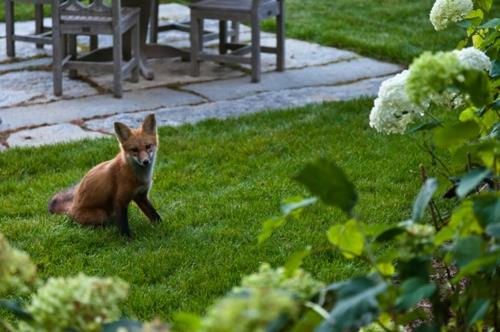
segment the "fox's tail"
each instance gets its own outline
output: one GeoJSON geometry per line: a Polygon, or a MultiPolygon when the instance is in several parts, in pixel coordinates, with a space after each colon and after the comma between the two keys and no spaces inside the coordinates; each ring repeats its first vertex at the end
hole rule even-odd
{"type": "Polygon", "coordinates": [[[63,214],[67,213],[71,206],[73,202],[76,185],[55,194],[49,202],[48,209],[49,213],[54,214],[63,214]]]}

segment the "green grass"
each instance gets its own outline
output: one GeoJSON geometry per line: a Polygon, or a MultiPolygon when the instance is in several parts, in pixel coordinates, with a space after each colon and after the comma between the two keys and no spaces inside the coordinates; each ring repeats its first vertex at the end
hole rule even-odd
{"type": "Polygon", "coordinates": [[[95,164],[113,157],[119,148],[113,138],[31,149],[12,149],[0,155],[0,229],[14,245],[27,251],[38,266],[41,277],[74,275],[80,272],[102,276],[117,275],[131,284],[131,295],[125,306],[126,313],[142,319],[158,316],[169,319],[174,311],[183,310],[201,313],[205,307],[236,284],[242,275],[255,271],[261,262],[267,261],[275,266],[283,264],[291,253],[309,244],[314,244],[315,252],[304,264],[320,280],[333,281],[363,272],[364,266],[346,261],[327,243],[325,232],[331,224],[346,221],[342,212],[321,207],[308,211],[303,219],[289,223],[260,248],[255,242],[264,218],[278,214],[280,200],[295,195],[308,195],[303,187],[290,179],[307,162],[322,156],[332,159],[342,166],[358,188],[360,199],[356,212],[360,219],[369,223],[394,223],[408,217],[413,199],[419,187],[417,164],[427,159],[406,136],[382,136],[368,126],[368,114],[373,101],[365,100],[331,103],[278,112],[271,112],[225,121],[207,121],[194,126],[160,129],[161,143],[151,196],[163,219],[163,224],[152,226],[135,206],[131,209],[131,227],[135,237],[130,243],[119,236],[115,225],[98,228],[81,227],[63,216],[50,216],[46,211],[47,202],[53,193],[76,182],[95,164]]]}

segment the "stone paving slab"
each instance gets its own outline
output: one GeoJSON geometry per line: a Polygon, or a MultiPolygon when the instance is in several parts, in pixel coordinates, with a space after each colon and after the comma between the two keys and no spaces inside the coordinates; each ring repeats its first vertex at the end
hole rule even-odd
{"type": "MultiPolygon", "coordinates": [[[[44,71],[21,71],[8,73],[0,76],[0,91],[3,91],[0,95],[0,108],[5,107],[9,107],[17,105],[21,103],[26,104],[36,104],[61,99],[53,95],[52,72],[44,71]]],[[[66,73],[63,80],[64,94],[63,98],[71,98],[88,96],[97,94],[98,91],[86,83],[79,80],[73,80],[68,78],[66,73]]]]}
{"type": "Polygon", "coordinates": [[[24,61],[14,62],[10,63],[0,64],[0,74],[8,72],[33,69],[48,68],[52,65],[52,59],[48,57],[42,58],[37,58],[24,61]]]}
{"type": "Polygon", "coordinates": [[[10,147],[19,147],[36,146],[66,142],[90,138],[95,138],[106,137],[107,135],[95,132],[85,131],[75,125],[66,123],[64,124],[60,124],[49,126],[41,127],[33,129],[20,131],[13,134],[8,138],[7,143],[10,147]]]}
{"type": "MultiPolygon", "coordinates": [[[[293,89],[261,93],[234,100],[227,100],[191,106],[174,107],[154,110],[159,126],[177,126],[188,123],[192,124],[203,120],[215,118],[221,119],[259,112],[265,110],[281,110],[289,108],[299,107],[309,104],[358,98],[364,96],[376,96],[381,82],[389,77],[380,77],[361,81],[345,85],[315,88],[293,89]]],[[[103,119],[86,121],[85,126],[90,129],[111,133],[113,132],[113,123],[119,121],[131,126],[136,126],[140,124],[145,116],[152,112],[148,111],[135,113],[119,114],[103,119]]]]}
{"type": "Polygon", "coordinates": [[[251,83],[249,78],[245,77],[221,81],[211,82],[203,84],[193,84],[184,86],[183,89],[202,95],[213,101],[241,98],[249,94],[267,91],[277,91],[286,89],[317,86],[333,85],[350,82],[366,78],[387,75],[399,72],[403,69],[400,66],[366,58],[360,58],[350,61],[345,61],[324,66],[310,67],[282,72],[273,72],[262,76],[262,80],[259,84],[251,83]]]}
{"type": "MultiPolygon", "coordinates": [[[[128,81],[124,81],[123,86],[124,91],[129,91],[162,86],[186,84],[193,82],[204,82],[238,77],[243,75],[243,73],[226,66],[222,66],[212,62],[206,62],[201,65],[201,74],[198,78],[190,76],[190,62],[184,62],[180,59],[158,59],[150,60],[149,62],[153,69],[155,76],[155,80],[146,80],[142,77],[136,84],[128,81]]],[[[90,73],[87,78],[102,88],[112,91],[113,83],[113,78],[112,74],[97,76],[90,73]]]]}
{"type": "Polygon", "coordinates": [[[113,115],[119,113],[154,109],[190,104],[200,103],[204,101],[202,98],[191,94],[164,88],[157,88],[130,92],[124,95],[123,99],[117,99],[108,94],[69,100],[63,100],[46,104],[0,109],[0,132],[28,126],[38,126],[46,124],[53,124],[71,121],[81,119],[88,119],[93,117],[113,115]]]}
{"type": "MultiPolygon", "coordinates": [[[[46,45],[43,49],[37,49],[35,44],[31,43],[23,42],[16,42],[16,59],[22,59],[31,58],[39,56],[51,56],[51,47],[46,45]]],[[[0,63],[12,62],[12,59],[6,55],[6,46],[5,39],[0,39],[0,63]]]]}

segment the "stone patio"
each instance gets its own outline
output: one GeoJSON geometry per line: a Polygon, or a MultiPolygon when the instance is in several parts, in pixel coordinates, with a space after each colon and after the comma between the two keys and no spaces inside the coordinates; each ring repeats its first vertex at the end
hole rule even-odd
{"type": "MultiPolygon", "coordinates": [[[[121,121],[130,125],[138,125],[146,114],[154,112],[161,126],[176,126],[212,118],[222,119],[267,110],[283,109],[328,101],[353,99],[363,96],[375,96],[382,81],[401,70],[400,66],[363,57],[355,53],[292,39],[287,39],[287,72],[279,73],[274,71],[274,55],[263,54],[263,72],[261,84],[251,84],[246,66],[225,66],[209,62],[203,62],[200,78],[189,77],[189,63],[176,59],[151,60],[155,73],[155,81],[141,79],[139,83],[124,82],[124,99],[116,99],[111,96],[112,76],[80,72],[80,79],[72,80],[64,76],[64,97],[55,97],[52,93],[51,53],[50,46],[38,51],[33,44],[16,43],[18,58],[14,60],[7,58],[5,52],[5,23],[0,24],[0,152],[15,147],[36,146],[89,138],[97,138],[111,135],[114,121],[121,121]]],[[[174,4],[160,6],[161,21],[184,20],[190,15],[186,6],[174,4]]],[[[160,42],[180,47],[189,47],[189,35],[178,32],[161,33],[160,42]]],[[[30,33],[34,28],[34,22],[18,22],[15,30],[22,33],[30,33]]],[[[274,44],[274,34],[263,33],[263,45],[274,44]]],[[[249,40],[250,35],[247,27],[243,27],[241,37],[243,41],[249,40]]],[[[83,49],[89,47],[87,38],[80,38],[79,47],[83,49]]],[[[208,22],[207,28],[217,30],[217,22],[208,22]]],[[[101,38],[100,45],[110,45],[110,38],[101,38]]]]}

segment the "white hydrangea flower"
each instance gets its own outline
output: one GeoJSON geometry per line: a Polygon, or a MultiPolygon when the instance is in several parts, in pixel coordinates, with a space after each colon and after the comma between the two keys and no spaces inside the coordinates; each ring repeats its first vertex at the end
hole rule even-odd
{"type": "Polygon", "coordinates": [[[436,31],[443,30],[449,26],[453,22],[458,22],[463,20],[473,9],[473,4],[472,0],[437,0],[434,4],[431,10],[430,15],[430,20],[434,27],[436,31]]]}
{"type": "Polygon", "coordinates": [[[413,122],[418,117],[423,115],[422,108],[411,102],[406,92],[405,86],[409,74],[409,70],[406,70],[383,82],[379,90],[378,96],[374,102],[374,106],[371,111],[370,116],[370,126],[380,132],[389,134],[392,133],[404,133],[408,125],[413,122]]]}
{"type": "Polygon", "coordinates": [[[491,68],[491,62],[489,58],[486,54],[479,50],[473,47],[470,47],[459,50],[454,50],[452,53],[456,55],[459,60],[459,63],[463,66],[467,68],[472,69],[489,72],[491,68]]]}

